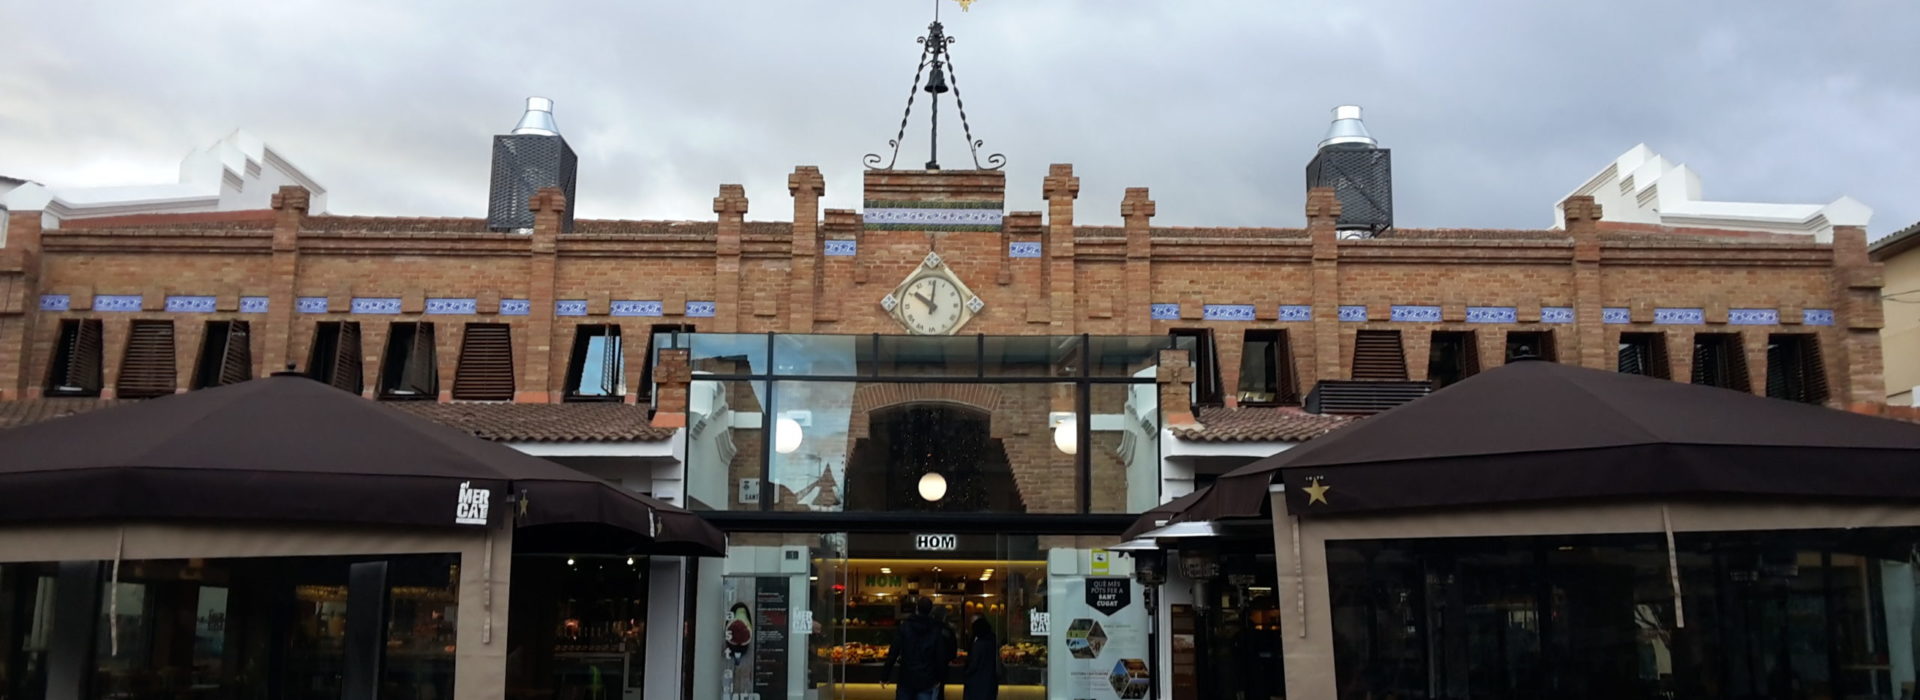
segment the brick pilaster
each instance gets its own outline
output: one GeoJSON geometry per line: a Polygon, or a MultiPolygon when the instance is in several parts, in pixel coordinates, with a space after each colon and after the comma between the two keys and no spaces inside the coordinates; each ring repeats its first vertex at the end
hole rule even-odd
{"type": "Polygon", "coordinates": [[[0,263],[10,269],[0,270],[0,274],[11,275],[17,271],[19,282],[6,291],[5,310],[19,315],[0,324],[0,376],[0,400],[13,400],[37,395],[40,390],[38,377],[33,374],[36,330],[53,322],[43,318],[39,310],[40,285],[39,281],[42,211],[25,211],[8,214],[0,209],[0,215],[8,216],[6,242],[0,253],[0,263]]]}
{"type": "Polygon", "coordinates": [[[811,333],[814,329],[816,306],[820,301],[819,249],[819,200],[825,193],[825,180],[816,166],[798,166],[788,179],[789,191],[793,198],[793,221],[787,330],[794,333],[811,333]]]}
{"type": "Polygon", "coordinates": [[[432,323],[435,335],[435,357],[438,388],[438,400],[443,402],[451,400],[466,326],[466,322],[433,321],[424,318],[421,320],[432,323]]]}
{"type": "Polygon", "coordinates": [[[1569,197],[1562,205],[1565,216],[1566,228],[1573,240],[1574,250],[1573,261],[1575,321],[1574,332],[1558,334],[1556,340],[1567,339],[1570,346],[1555,349],[1561,354],[1560,361],[1595,369],[1614,369],[1618,359],[1606,343],[1603,316],[1603,292],[1600,268],[1601,252],[1597,224],[1602,215],[1602,207],[1590,196],[1569,197]]]}
{"type": "Polygon", "coordinates": [[[522,375],[517,385],[515,400],[520,402],[545,403],[558,401],[561,388],[551,369],[556,361],[554,342],[555,323],[554,314],[557,240],[567,203],[563,192],[557,188],[543,188],[530,198],[529,205],[535,219],[531,242],[528,288],[529,310],[523,332],[522,375]]]}
{"type": "Polygon", "coordinates": [[[1340,301],[1338,260],[1339,256],[1336,224],[1341,212],[1341,205],[1333,188],[1312,188],[1308,193],[1306,211],[1312,250],[1312,320],[1314,363],[1314,372],[1301,381],[1301,392],[1309,392],[1317,381],[1324,379],[1340,379],[1344,377],[1341,349],[1341,326],[1338,316],[1340,301]]]}
{"type": "Polygon", "coordinates": [[[1127,188],[1121,204],[1121,211],[1126,237],[1126,258],[1124,274],[1124,329],[1128,335],[1148,335],[1152,333],[1151,305],[1152,301],[1152,249],[1150,221],[1157,211],[1155,202],[1149,198],[1149,188],[1127,188]]]}
{"type": "Polygon", "coordinates": [[[1159,389],[1159,397],[1165,427],[1198,424],[1192,400],[1192,387],[1196,379],[1196,371],[1192,366],[1188,351],[1182,350],[1160,350],[1158,358],[1156,378],[1159,389]]]}
{"type": "Polygon", "coordinates": [[[1767,350],[1769,335],[1769,329],[1734,330],[1740,339],[1744,353],[1749,375],[1749,391],[1758,396],[1767,396],[1768,357],[1767,350]]]}
{"type": "Polygon", "coordinates": [[[117,385],[130,332],[131,314],[117,313],[104,315],[102,319],[102,387],[100,393],[100,399],[117,399],[117,385]]]}
{"type": "Polygon", "coordinates": [[[686,426],[689,407],[689,392],[690,378],[689,351],[684,349],[660,350],[658,363],[654,369],[654,379],[656,383],[652,426],[662,428],[678,428],[686,426]]]}
{"type": "Polygon", "coordinates": [[[722,184],[713,203],[713,210],[717,215],[715,277],[714,285],[716,308],[712,332],[725,333],[738,332],[741,314],[746,313],[741,287],[741,259],[744,216],[748,209],[748,200],[740,184],[722,184]]]}
{"type": "Polygon", "coordinates": [[[1669,330],[1665,332],[1669,367],[1669,377],[1674,381],[1690,383],[1692,379],[1692,365],[1695,333],[1690,330],[1669,330]]]}
{"type": "Polygon", "coordinates": [[[1835,392],[1833,399],[1840,405],[1862,402],[1886,402],[1880,330],[1885,323],[1881,297],[1884,276],[1883,265],[1869,261],[1864,228],[1851,226],[1836,226],[1833,235],[1834,292],[1833,298],[1839,341],[1837,349],[1844,371],[1845,393],[1835,392]]]}
{"type": "Polygon", "coordinates": [[[192,389],[206,329],[207,320],[190,317],[173,318],[176,368],[175,383],[175,393],[183,393],[192,389]]]}
{"type": "Polygon", "coordinates": [[[298,243],[299,231],[310,207],[310,192],[303,187],[290,185],[281,187],[270,201],[275,213],[275,224],[272,236],[268,295],[269,299],[265,322],[255,331],[263,340],[263,361],[260,374],[264,375],[287,369],[294,361],[295,351],[290,345],[298,285],[299,258],[298,243]]]}
{"type": "Polygon", "coordinates": [[[1080,190],[1080,179],[1074,175],[1072,164],[1052,164],[1043,183],[1043,194],[1048,204],[1048,216],[1045,248],[1047,259],[1047,279],[1050,304],[1050,319],[1052,331],[1057,334],[1069,334],[1077,332],[1078,324],[1075,311],[1075,299],[1074,202],[1080,190]]]}

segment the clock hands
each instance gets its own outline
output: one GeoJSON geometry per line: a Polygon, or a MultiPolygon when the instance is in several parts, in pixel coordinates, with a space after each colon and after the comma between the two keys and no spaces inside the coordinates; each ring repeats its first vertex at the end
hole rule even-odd
{"type": "Polygon", "coordinates": [[[913,296],[922,301],[927,307],[930,313],[937,311],[937,304],[929,297],[917,291],[912,291],[913,296]]]}

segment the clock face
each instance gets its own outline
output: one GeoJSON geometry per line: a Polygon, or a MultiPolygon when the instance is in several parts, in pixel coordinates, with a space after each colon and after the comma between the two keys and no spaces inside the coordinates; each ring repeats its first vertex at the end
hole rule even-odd
{"type": "Polygon", "coordinates": [[[924,275],[905,285],[900,301],[900,318],[907,327],[915,333],[927,335],[938,335],[950,333],[959,326],[966,311],[966,300],[960,290],[952,281],[937,275],[924,275]]]}

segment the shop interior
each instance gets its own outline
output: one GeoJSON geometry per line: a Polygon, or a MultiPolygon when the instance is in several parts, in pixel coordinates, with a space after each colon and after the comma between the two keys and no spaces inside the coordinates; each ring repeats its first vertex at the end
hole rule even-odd
{"type": "Polygon", "coordinates": [[[1033,627],[1031,612],[1047,610],[1046,562],[1011,560],[863,558],[814,560],[810,580],[816,613],[811,653],[814,683],[822,698],[857,700],[893,698],[893,687],[880,687],[887,653],[897,628],[917,596],[931,598],[937,619],[943,619],[955,631],[957,652],[943,697],[961,699],[963,670],[967,667],[974,619],[982,618],[991,626],[998,645],[999,697],[1014,700],[1046,697],[1047,630],[1033,627]]]}

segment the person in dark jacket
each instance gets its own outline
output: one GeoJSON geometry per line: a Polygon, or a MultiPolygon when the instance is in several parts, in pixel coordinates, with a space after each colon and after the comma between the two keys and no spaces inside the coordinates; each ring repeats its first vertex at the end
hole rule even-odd
{"type": "Polygon", "coordinates": [[[971,624],[971,638],[968,657],[963,676],[964,700],[997,700],[999,684],[999,653],[1000,645],[991,625],[984,616],[976,615],[971,624]]]}
{"type": "MultiPolygon", "coordinates": [[[[896,665],[900,669],[895,696],[896,700],[938,700],[937,695],[948,665],[952,659],[951,643],[943,640],[943,628],[935,622],[931,615],[932,607],[931,599],[921,598],[914,602],[913,612],[900,622],[893,642],[889,649],[882,671],[882,687],[894,679],[896,665]]],[[[950,628],[944,636],[951,637],[950,628]]]]}

